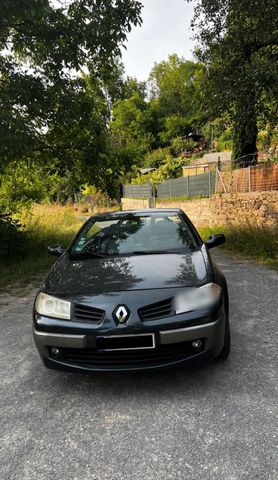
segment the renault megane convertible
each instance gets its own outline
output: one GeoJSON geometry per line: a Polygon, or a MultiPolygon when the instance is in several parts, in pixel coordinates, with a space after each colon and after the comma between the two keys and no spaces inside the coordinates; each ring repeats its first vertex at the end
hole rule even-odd
{"type": "Polygon", "coordinates": [[[127,371],[156,369],[180,365],[193,361],[228,357],[230,349],[229,308],[227,282],[211,257],[208,250],[226,241],[224,235],[214,235],[204,243],[187,217],[180,209],[149,209],[137,211],[126,211],[93,216],[83,226],[71,244],[64,250],[61,246],[49,247],[49,253],[60,257],[52,268],[36,297],[33,316],[33,332],[36,345],[44,364],[49,368],[73,371],[127,371]]]}

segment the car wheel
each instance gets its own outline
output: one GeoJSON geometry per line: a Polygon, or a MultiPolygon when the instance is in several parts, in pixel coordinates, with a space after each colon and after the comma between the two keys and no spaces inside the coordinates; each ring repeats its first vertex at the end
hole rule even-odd
{"type": "Polygon", "coordinates": [[[226,322],[224,338],[224,345],[221,351],[217,357],[216,358],[220,360],[224,360],[227,359],[230,353],[230,328],[229,319],[226,313],[226,322]]]}

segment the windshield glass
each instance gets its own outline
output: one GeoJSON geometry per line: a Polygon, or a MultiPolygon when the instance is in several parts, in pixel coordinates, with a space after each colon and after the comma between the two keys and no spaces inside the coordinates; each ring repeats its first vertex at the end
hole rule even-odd
{"type": "Polygon", "coordinates": [[[194,235],[186,221],[182,216],[177,214],[158,213],[149,215],[136,215],[132,214],[107,217],[97,217],[88,222],[85,227],[80,233],[76,241],[70,252],[74,254],[102,255],[107,256],[131,254],[137,254],[160,253],[190,250],[191,251],[196,249],[197,245],[194,235]]]}

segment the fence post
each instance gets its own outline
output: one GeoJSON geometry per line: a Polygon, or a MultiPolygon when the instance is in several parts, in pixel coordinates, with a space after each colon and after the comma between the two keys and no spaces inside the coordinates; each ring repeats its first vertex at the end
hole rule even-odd
{"type": "Polygon", "coordinates": [[[248,169],[248,180],[249,188],[249,192],[251,192],[251,166],[249,166],[248,169]]]}
{"type": "Polygon", "coordinates": [[[208,185],[208,195],[210,198],[211,194],[211,171],[209,170],[208,185]]]}
{"type": "Polygon", "coordinates": [[[152,198],[155,198],[155,190],[154,183],[153,185],[150,181],[149,183],[151,186],[151,194],[152,198]]]}
{"type": "Polygon", "coordinates": [[[170,197],[172,197],[172,182],[173,181],[169,180],[169,187],[170,197]]]}
{"type": "Polygon", "coordinates": [[[216,169],[219,178],[221,182],[223,190],[224,190],[224,193],[227,193],[227,190],[224,183],[222,178],[221,175],[220,171],[219,171],[217,167],[217,171],[216,169]]]}
{"type": "Polygon", "coordinates": [[[189,174],[187,177],[187,196],[189,196],[189,174]]]}

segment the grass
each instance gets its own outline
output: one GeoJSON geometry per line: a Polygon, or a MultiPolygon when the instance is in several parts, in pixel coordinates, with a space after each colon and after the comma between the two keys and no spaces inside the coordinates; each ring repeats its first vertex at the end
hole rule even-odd
{"type": "Polygon", "coordinates": [[[51,257],[46,250],[49,245],[58,245],[66,246],[74,236],[84,221],[80,217],[80,213],[76,212],[72,206],[46,205],[35,205],[31,212],[27,212],[19,217],[24,225],[24,238],[23,247],[20,251],[20,255],[15,255],[15,259],[8,262],[1,263],[0,290],[10,293],[24,291],[26,285],[38,282],[44,273],[48,271],[55,261],[55,257],[51,257]]]}
{"type": "Polygon", "coordinates": [[[224,233],[226,236],[226,242],[223,247],[226,250],[239,256],[267,264],[274,267],[278,267],[278,226],[270,227],[261,227],[249,225],[244,225],[244,226],[201,228],[198,229],[203,239],[208,239],[209,236],[214,233],[224,233]]]}
{"type": "Polygon", "coordinates": [[[198,199],[207,198],[206,196],[198,195],[192,196],[188,196],[184,195],[186,196],[173,197],[169,197],[157,198],[156,200],[156,204],[158,205],[162,203],[162,204],[166,202],[171,202],[176,201],[174,202],[181,201],[195,200],[198,199]]]}

